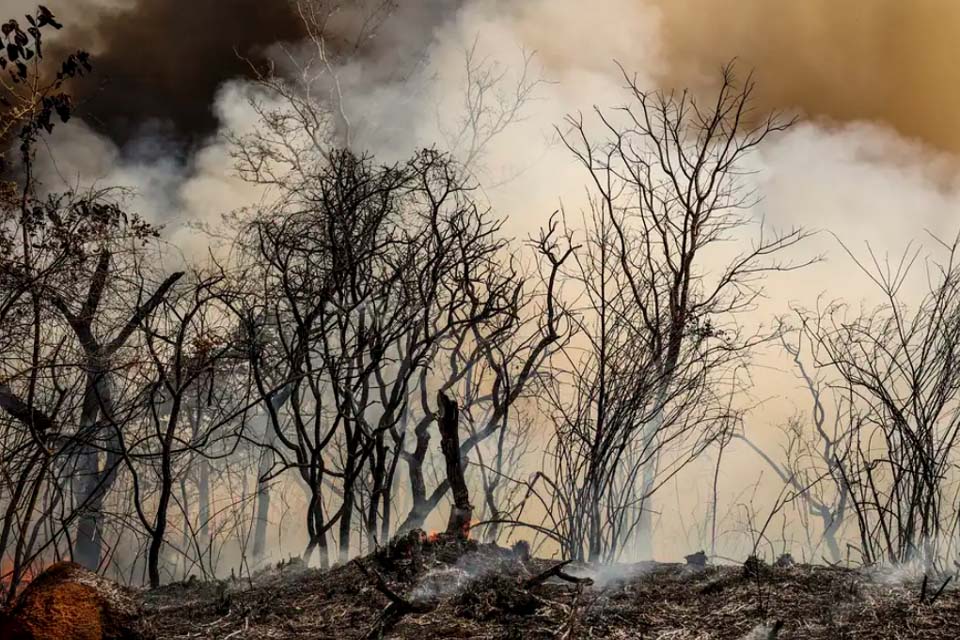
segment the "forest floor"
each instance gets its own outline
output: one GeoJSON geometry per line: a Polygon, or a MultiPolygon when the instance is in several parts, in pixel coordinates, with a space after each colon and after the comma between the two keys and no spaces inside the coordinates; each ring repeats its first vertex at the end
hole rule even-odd
{"type": "Polygon", "coordinates": [[[951,583],[941,590],[945,579],[893,579],[895,574],[821,566],[696,566],[680,564],[645,563],[596,569],[570,564],[558,569],[555,561],[531,559],[508,549],[452,539],[427,540],[417,531],[371,556],[325,571],[305,569],[295,564],[266,570],[249,581],[174,584],[144,594],[143,631],[159,640],[206,638],[231,639],[329,639],[389,638],[427,640],[434,638],[544,639],[549,638],[776,639],[956,638],[960,629],[960,591],[951,583]]]}

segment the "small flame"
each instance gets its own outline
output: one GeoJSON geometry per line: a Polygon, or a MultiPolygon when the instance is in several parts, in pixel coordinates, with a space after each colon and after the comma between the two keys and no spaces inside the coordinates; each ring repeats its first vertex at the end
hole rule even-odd
{"type": "MultiPolygon", "coordinates": [[[[439,542],[445,533],[437,530],[432,530],[428,533],[422,533],[421,536],[423,541],[431,544],[439,542]]],[[[472,528],[480,524],[480,520],[473,519],[468,523],[463,525],[462,530],[462,534],[464,538],[469,539],[472,537],[472,528]]]]}
{"type": "Polygon", "coordinates": [[[467,539],[471,539],[472,535],[472,528],[480,524],[480,521],[476,519],[472,519],[468,524],[464,526],[464,534],[467,539]]]}
{"type": "MultiPolygon", "coordinates": [[[[0,586],[4,589],[8,588],[13,580],[14,568],[14,563],[8,559],[4,559],[0,566],[0,586]]],[[[21,569],[21,574],[19,578],[19,588],[23,588],[41,573],[42,573],[43,567],[31,565],[21,569]]]]}

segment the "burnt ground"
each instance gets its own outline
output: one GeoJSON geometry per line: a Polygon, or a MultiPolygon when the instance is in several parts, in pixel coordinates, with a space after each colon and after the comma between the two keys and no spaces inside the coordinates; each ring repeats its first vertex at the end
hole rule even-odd
{"type": "Polygon", "coordinates": [[[144,594],[143,629],[159,640],[196,638],[345,639],[376,637],[427,640],[434,638],[590,638],[731,639],[956,638],[960,629],[960,592],[951,585],[937,594],[944,580],[931,578],[925,589],[920,581],[893,581],[876,572],[808,565],[777,567],[752,565],[752,572],[741,566],[693,567],[680,564],[645,563],[591,571],[589,567],[568,565],[560,573],[567,578],[593,576],[594,583],[573,583],[554,577],[538,583],[534,577],[557,564],[549,560],[527,560],[505,548],[453,540],[425,541],[415,534],[368,558],[323,572],[291,565],[266,571],[250,580],[220,583],[175,584],[144,594]]]}

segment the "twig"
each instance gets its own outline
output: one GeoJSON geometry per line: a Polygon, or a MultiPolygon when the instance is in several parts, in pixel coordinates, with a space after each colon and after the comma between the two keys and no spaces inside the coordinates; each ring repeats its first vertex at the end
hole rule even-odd
{"type": "Polygon", "coordinates": [[[542,583],[553,576],[572,583],[589,585],[593,584],[592,578],[581,578],[565,573],[562,569],[572,561],[570,559],[557,564],[538,574],[528,579],[523,583],[525,588],[529,589],[542,583]]]}
{"type": "Polygon", "coordinates": [[[945,589],[952,580],[953,576],[948,576],[940,588],[936,591],[927,604],[932,605],[939,597],[943,593],[945,589]]]}
{"type": "Polygon", "coordinates": [[[366,567],[358,558],[353,561],[367,577],[372,579],[376,582],[376,586],[379,591],[391,601],[401,615],[408,613],[425,613],[435,608],[429,604],[412,602],[401,596],[391,589],[381,574],[374,569],[366,567]]]}
{"type": "Polygon", "coordinates": [[[524,582],[524,587],[528,589],[539,584],[556,575],[568,564],[573,560],[567,560],[555,565],[542,572],[531,577],[524,582]]]}
{"type": "Polygon", "coordinates": [[[588,577],[582,578],[571,575],[561,570],[562,571],[557,571],[556,576],[557,577],[563,580],[574,584],[581,585],[589,586],[594,583],[593,579],[588,577]]]}
{"type": "Polygon", "coordinates": [[[383,610],[378,620],[371,628],[365,637],[369,639],[382,637],[384,632],[394,625],[401,617],[409,613],[417,614],[426,613],[434,609],[434,604],[412,602],[401,596],[391,589],[381,574],[375,570],[367,567],[358,558],[353,561],[365,575],[375,581],[377,588],[391,603],[383,610]]]}

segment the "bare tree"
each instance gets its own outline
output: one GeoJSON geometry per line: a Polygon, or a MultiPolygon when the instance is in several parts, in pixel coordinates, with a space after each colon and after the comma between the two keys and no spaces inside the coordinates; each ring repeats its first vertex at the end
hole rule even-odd
{"type": "Polygon", "coordinates": [[[560,136],[589,176],[590,213],[585,219],[587,246],[569,277],[584,294],[583,332],[590,338],[585,357],[568,356],[563,366],[570,372],[575,401],[565,402],[562,393],[555,394],[558,472],[567,479],[559,491],[581,503],[564,506],[572,528],[587,526],[586,532],[568,531],[563,538],[576,547],[587,539],[591,559],[610,552],[612,542],[628,535],[637,541],[639,556],[649,556],[652,527],[650,498],[666,477],[705,448],[723,416],[712,388],[721,372],[739,364],[753,346],[768,338],[760,332],[746,333],[736,321],[761,296],[763,274],[803,267],[777,257],[806,236],[800,229],[770,235],[760,222],[758,237],[738,253],[717,264],[719,246],[732,240],[747,241],[743,234],[758,222],[750,213],[756,198],[741,178],[744,158],[770,135],[788,128],[792,121],[780,121],[775,114],[759,119],[752,112],[753,79],[738,84],[732,66],[724,67],[719,88],[711,102],[698,100],[687,92],[645,92],[625,73],[631,104],[611,112],[595,110],[605,139],[593,141],[581,117],[570,117],[560,136]],[[615,495],[630,495],[622,505],[606,502],[616,486],[615,495]],[[576,515],[587,504],[595,511],[590,518],[576,515]],[[573,486],[588,487],[589,496],[570,492],[573,486]],[[664,454],[679,446],[679,454],[671,463],[664,454]],[[601,527],[612,527],[604,544],[601,527]],[[638,510],[636,521],[623,518],[638,510]]]}
{"type": "MultiPolygon", "coordinates": [[[[242,432],[243,418],[254,404],[246,393],[215,396],[213,373],[225,377],[229,375],[223,363],[234,351],[231,333],[223,323],[226,314],[214,304],[219,298],[216,288],[224,276],[216,272],[212,275],[194,274],[191,284],[170,293],[160,307],[142,319],[143,345],[139,351],[144,358],[133,371],[131,384],[138,389],[139,401],[128,415],[114,422],[118,452],[110,452],[121,457],[132,482],[132,502],[143,529],[149,538],[146,566],[151,587],[159,587],[161,548],[166,544],[176,476],[190,473],[189,465],[197,465],[197,453],[202,457],[215,451],[213,444],[228,439],[232,445],[226,448],[227,455],[238,441],[237,434],[227,433],[228,426],[242,432]],[[197,425],[190,416],[191,402],[198,392],[207,394],[206,403],[217,411],[197,425]]],[[[144,267],[140,264],[136,270],[143,273],[144,267]]]]}
{"type": "Polygon", "coordinates": [[[820,311],[801,313],[804,330],[813,343],[816,363],[839,376],[837,386],[850,420],[849,432],[834,456],[842,487],[847,491],[860,535],[859,551],[866,563],[919,561],[931,566],[941,562],[958,522],[950,503],[960,423],[958,408],[960,332],[960,312],[958,290],[960,275],[956,260],[958,240],[949,243],[937,241],[945,256],[941,262],[930,258],[923,262],[923,277],[927,287],[915,303],[907,299],[907,284],[918,267],[919,249],[908,248],[897,264],[882,264],[871,251],[869,264],[853,259],[883,298],[882,305],[853,314],[847,304],[835,303],[820,311]]]}
{"type": "MultiPolygon", "coordinates": [[[[375,434],[367,461],[369,469],[356,479],[360,511],[368,545],[373,545],[390,533],[394,505],[392,490],[405,441],[413,449],[403,454],[413,487],[413,507],[400,528],[419,526],[444,498],[448,487],[442,483],[428,495],[423,473],[429,430],[434,423],[435,408],[430,406],[435,390],[461,384],[465,370],[473,368],[493,372],[506,363],[497,361],[527,351],[535,344],[526,336],[504,351],[508,338],[534,325],[516,314],[519,307],[528,308],[534,294],[528,291],[518,298],[522,277],[511,260],[491,259],[492,255],[504,248],[501,240],[486,240],[496,229],[471,229],[469,225],[462,230],[481,242],[464,242],[459,251],[481,271],[465,274],[480,286],[474,291],[463,291],[447,301],[433,292],[419,292],[419,296],[438,314],[443,304],[452,312],[463,306],[456,298],[473,295],[472,303],[480,315],[468,322],[458,317],[451,327],[434,327],[422,332],[426,345],[405,342],[409,336],[398,337],[386,347],[395,362],[405,362],[408,353],[429,361],[430,375],[421,363],[387,373],[383,367],[368,369],[369,379],[361,384],[380,394],[380,406],[390,407],[386,420],[370,431],[375,434]],[[389,380],[405,382],[410,375],[425,388],[418,416],[412,418],[406,407],[410,388],[387,394],[389,380]],[[390,423],[414,423],[417,442],[412,444],[405,430],[390,427],[388,436],[379,429],[390,423]],[[493,313],[484,308],[484,295],[489,302],[499,297],[504,313],[492,324],[493,313]],[[462,366],[456,371],[444,371],[455,360],[462,366]],[[437,348],[452,356],[437,356],[437,348]]],[[[350,115],[349,101],[339,73],[345,61],[362,58],[366,40],[385,26],[393,9],[391,3],[371,3],[344,13],[337,3],[300,3],[301,14],[310,31],[308,55],[290,49],[287,60],[259,77],[263,98],[253,102],[261,124],[252,134],[235,138],[235,156],[242,177],[273,188],[293,199],[310,190],[318,175],[339,158],[337,148],[354,146],[355,133],[362,124],[350,115]]],[[[529,77],[530,56],[525,55],[521,78],[512,99],[495,100],[505,73],[468,55],[469,87],[476,92],[471,99],[463,130],[474,132],[468,158],[474,163],[490,140],[519,118],[520,110],[538,83],[529,77]]],[[[506,380],[507,369],[483,379],[496,380],[494,395],[483,394],[483,403],[512,403],[521,392],[506,380]]],[[[487,423],[465,442],[469,449],[496,431],[507,409],[498,406],[493,423],[487,423]]],[[[259,511],[255,548],[261,550],[267,511],[259,511]]],[[[269,480],[273,453],[264,453],[260,477],[269,480]]],[[[450,248],[438,247],[428,261],[446,260],[450,248]]],[[[271,396],[278,410],[289,396],[284,391],[271,396]]],[[[343,535],[353,518],[348,509],[340,523],[343,535]]],[[[268,505],[268,486],[261,481],[261,505],[268,505]]],[[[455,194],[465,192],[466,183],[454,186],[455,194]]],[[[428,274],[425,282],[437,284],[435,274],[428,274]]],[[[333,441],[334,446],[356,446],[352,444],[333,441]]],[[[535,350],[541,360],[545,346],[535,350]]],[[[525,368],[524,378],[532,372],[525,368]]]]}
{"type": "Polygon", "coordinates": [[[501,254],[506,245],[497,236],[499,224],[471,198],[472,187],[461,182],[453,162],[441,155],[427,150],[401,166],[379,167],[346,151],[329,155],[330,163],[288,195],[290,199],[252,220],[250,248],[266,295],[255,298],[262,307],[240,311],[250,333],[253,375],[265,400],[273,399],[285,383],[290,385],[289,401],[283,410],[268,402],[271,424],[281,446],[293,454],[293,459],[282,458],[281,467],[296,468],[311,493],[311,543],[307,553],[319,548],[323,560],[327,532],[337,523],[341,559],[349,553],[357,495],[364,497],[362,525],[375,542],[390,514],[388,495],[404,437],[399,430],[413,385],[446,343],[471,340],[502,327],[503,319],[513,312],[520,282],[501,254]],[[284,382],[268,385],[264,372],[285,370],[284,382]],[[323,502],[334,499],[341,504],[329,513],[323,502]],[[264,334],[277,336],[265,342],[264,334]]]}
{"type": "MultiPolygon", "coordinates": [[[[0,399],[6,415],[34,435],[30,439],[40,457],[27,465],[42,470],[29,483],[16,482],[10,515],[23,508],[21,498],[35,503],[52,481],[56,490],[47,496],[63,501],[64,475],[72,476],[74,498],[63,503],[63,526],[77,522],[76,536],[67,538],[76,559],[95,568],[101,563],[99,508],[115,477],[116,457],[100,458],[115,402],[109,380],[116,356],[137,329],[142,318],[159,303],[178,273],[148,292],[131,290],[112,270],[116,250],[127,242],[140,243],[156,234],[154,229],[122,210],[108,192],[42,195],[33,172],[36,143],[41,135],[52,130],[55,118],[65,121],[71,114],[70,96],[63,89],[65,81],[89,71],[88,57],[82,51],[64,58],[56,75],[42,70],[41,28],[59,25],[48,10],[41,8],[24,31],[12,20],[3,27],[10,81],[4,84],[4,106],[15,114],[7,123],[19,126],[18,182],[5,186],[2,272],[4,340],[18,336],[8,344],[0,399]],[[44,478],[43,474],[56,472],[58,478],[44,478]],[[16,317],[25,322],[5,322],[16,317]],[[22,493],[32,483],[33,491],[22,493]]],[[[22,529],[18,558],[25,559],[26,534],[22,529]]],[[[4,548],[11,534],[12,518],[5,529],[4,548]]]]}
{"type": "MultiPolygon", "coordinates": [[[[266,190],[260,205],[236,213],[230,265],[167,271],[157,229],[126,211],[119,190],[46,194],[32,173],[38,141],[71,107],[62,82],[89,69],[82,52],[66,58],[55,82],[42,82],[40,30],[59,25],[45,8],[28,19],[30,26],[4,25],[3,141],[21,145],[17,156],[6,153],[15,179],[0,190],[0,546],[8,600],[36,562],[67,557],[154,586],[200,567],[204,576],[217,576],[224,549],[235,544],[245,564],[249,536],[255,561],[266,557],[274,482],[303,489],[308,538],[302,555],[323,565],[378,547],[393,534],[419,528],[449,503],[448,530],[458,535],[480,525],[493,543],[524,526],[557,543],[567,557],[597,561],[650,553],[652,500],[658,489],[711,446],[718,445],[712,516],[716,539],[719,461],[742,412],[733,400],[753,346],[780,336],[812,392],[815,438],[790,437],[786,463],[766,458],[786,484],[773,513],[795,500],[821,519],[832,554],[846,504],[858,516],[865,557],[873,560],[882,545],[908,560],[916,546],[951,530],[945,487],[953,469],[952,258],[915,319],[895,303],[900,279],[878,280],[891,302],[867,322],[827,324],[828,315],[801,315],[817,363],[841,374],[843,432],[828,434],[819,387],[780,328],[747,330],[740,320],[761,295],[764,274],[801,267],[780,257],[806,236],[800,229],[771,235],[752,211],[756,200],[742,174],[748,153],[791,123],[751,113],[752,80],[739,84],[728,66],[710,104],[683,93],[646,93],[627,77],[630,106],[596,113],[603,136],[595,139],[581,117],[570,118],[560,136],[588,176],[589,205],[576,225],[560,214],[524,245],[508,238],[475,180],[491,142],[519,120],[540,83],[525,52],[517,74],[467,48],[463,114],[441,133],[450,154],[427,148],[391,165],[357,151],[373,128],[351,101],[352,64],[367,59],[397,8],[393,0],[296,2],[309,37],[259,73],[253,93],[258,126],[231,141],[240,176],[266,190]],[[544,412],[551,438],[538,473],[520,478],[544,412]],[[829,500],[823,473],[833,478],[839,502],[829,500]],[[868,436],[883,433],[886,447],[872,448],[868,436]]],[[[421,61],[408,51],[396,73],[410,73],[421,61]]],[[[772,514],[750,541],[767,540],[772,514]]]]}
{"type": "Polygon", "coordinates": [[[816,372],[810,370],[804,354],[810,350],[809,337],[804,331],[784,332],[780,336],[782,348],[792,359],[796,372],[809,396],[810,405],[809,414],[792,416],[783,427],[784,440],[782,455],[775,457],[759,446],[743,432],[737,436],[759,455],[784,483],[792,486],[798,497],[797,502],[804,531],[810,536],[815,527],[808,518],[817,518],[820,536],[810,544],[811,554],[815,556],[822,545],[826,546],[830,561],[835,563],[843,560],[841,533],[848,515],[849,495],[838,466],[844,444],[849,436],[848,417],[842,401],[834,403],[831,420],[828,406],[830,389],[816,372]]]}
{"type": "MultiPolygon", "coordinates": [[[[553,216],[548,226],[528,244],[535,250],[539,264],[540,288],[524,296],[523,281],[516,282],[510,305],[489,324],[472,323],[467,334],[461,334],[437,354],[441,364],[447,363],[435,380],[421,375],[419,394],[422,414],[414,429],[415,447],[403,453],[407,466],[412,504],[409,512],[399,527],[400,533],[422,527],[426,519],[438,506],[451,488],[448,478],[441,480],[429,492],[424,475],[430,438],[429,430],[439,412],[430,409],[427,390],[432,382],[445,394],[458,390],[463,401],[458,409],[472,426],[470,435],[460,443],[460,455],[465,458],[473,449],[492,436],[503,435],[507,417],[515,403],[524,396],[529,386],[536,386],[548,358],[570,338],[571,328],[570,314],[559,298],[561,270],[573,254],[573,248],[558,233],[558,222],[553,216]],[[484,391],[478,391],[474,384],[482,379],[484,391]],[[531,318],[521,323],[521,318],[531,318]]],[[[489,525],[501,524],[501,518],[495,518],[489,525]]]]}

